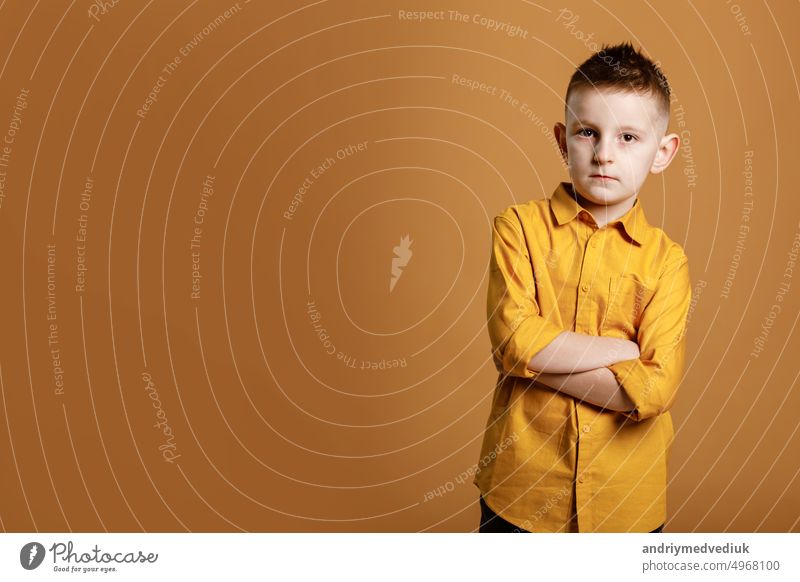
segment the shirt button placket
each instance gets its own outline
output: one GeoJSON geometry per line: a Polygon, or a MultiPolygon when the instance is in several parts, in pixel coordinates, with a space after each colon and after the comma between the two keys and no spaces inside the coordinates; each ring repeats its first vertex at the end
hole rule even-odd
{"type": "MultiPolygon", "coordinates": [[[[589,423],[590,418],[585,410],[581,414],[581,406],[577,405],[575,409],[579,430],[577,453],[576,482],[575,488],[576,506],[581,509],[578,513],[578,523],[579,531],[589,531],[592,522],[591,513],[591,486],[588,473],[588,467],[593,457],[591,449],[591,439],[588,438],[591,427],[589,423]]],[[[592,232],[586,242],[584,248],[584,257],[578,309],[576,316],[576,332],[591,333],[590,323],[593,317],[592,308],[593,303],[586,298],[592,286],[586,279],[594,278],[596,274],[598,238],[596,229],[592,228],[592,232]]],[[[591,218],[585,220],[591,223],[591,218]]]]}
{"type": "Polygon", "coordinates": [[[589,437],[591,430],[591,425],[588,421],[587,413],[580,414],[580,407],[578,407],[579,434],[578,441],[577,468],[576,499],[577,505],[580,509],[578,519],[580,531],[588,531],[591,523],[591,505],[590,500],[592,496],[591,485],[589,471],[589,466],[594,455],[592,441],[589,437]]]}
{"type": "Polygon", "coordinates": [[[590,250],[590,246],[587,240],[584,244],[583,257],[579,290],[578,302],[576,316],[576,332],[587,333],[586,324],[590,320],[589,307],[589,302],[587,296],[591,288],[591,281],[594,276],[594,265],[593,254],[590,250]]]}

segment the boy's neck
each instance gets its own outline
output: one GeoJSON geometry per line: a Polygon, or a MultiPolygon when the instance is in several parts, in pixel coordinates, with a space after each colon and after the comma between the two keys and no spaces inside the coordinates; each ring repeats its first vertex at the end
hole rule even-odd
{"type": "Polygon", "coordinates": [[[575,197],[579,205],[590,213],[599,227],[603,227],[607,224],[625,215],[633,207],[638,197],[635,195],[618,203],[607,205],[593,203],[587,200],[579,194],[571,184],[570,189],[575,197]]]}

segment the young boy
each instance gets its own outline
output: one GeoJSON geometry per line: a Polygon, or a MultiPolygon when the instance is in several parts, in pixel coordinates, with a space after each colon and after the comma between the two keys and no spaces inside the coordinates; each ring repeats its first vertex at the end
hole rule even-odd
{"type": "Polygon", "coordinates": [[[599,50],[575,71],[567,88],[565,124],[556,123],[554,131],[572,181],[559,184],[551,198],[513,205],[494,218],[487,315],[495,365],[499,373],[474,484],[481,490],[481,531],[588,532],[659,532],[666,519],[667,460],[674,433],[670,412],[683,371],[685,358],[685,322],[692,295],[687,258],[681,246],[647,221],[637,196],[647,176],[665,171],[679,148],[679,136],[667,133],[671,92],[666,80],[655,64],[627,43],[599,50]]]}

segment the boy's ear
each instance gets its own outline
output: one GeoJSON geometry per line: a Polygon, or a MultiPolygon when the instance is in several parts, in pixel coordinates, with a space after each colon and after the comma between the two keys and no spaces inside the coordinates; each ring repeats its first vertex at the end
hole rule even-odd
{"type": "Polygon", "coordinates": [[[677,134],[672,133],[663,137],[659,145],[657,152],[650,170],[651,173],[656,174],[663,172],[669,165],[675,156],[680,146],[680,139],[677,134]]]}
{"type": "Polygon", "coordinates": [[[568,162],[568,153],[566,141],[566,126],[562,123],[559,122],[555,124],[553,131],[557,143],[558,143],[564,162],[568,162]]]}

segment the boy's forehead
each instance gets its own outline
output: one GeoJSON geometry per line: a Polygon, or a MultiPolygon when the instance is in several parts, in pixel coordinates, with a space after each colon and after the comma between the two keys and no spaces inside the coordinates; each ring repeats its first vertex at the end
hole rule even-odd
{"type": "Polygon", "coordinates": [[[650,93],[626,89],[602,87],[578,87],[571,91],[566,105],[567,120],[609,124],[618,126],[637,125],[645,128],[660,125],[664,117],[661,111],[656,97],[650,93]]]}

